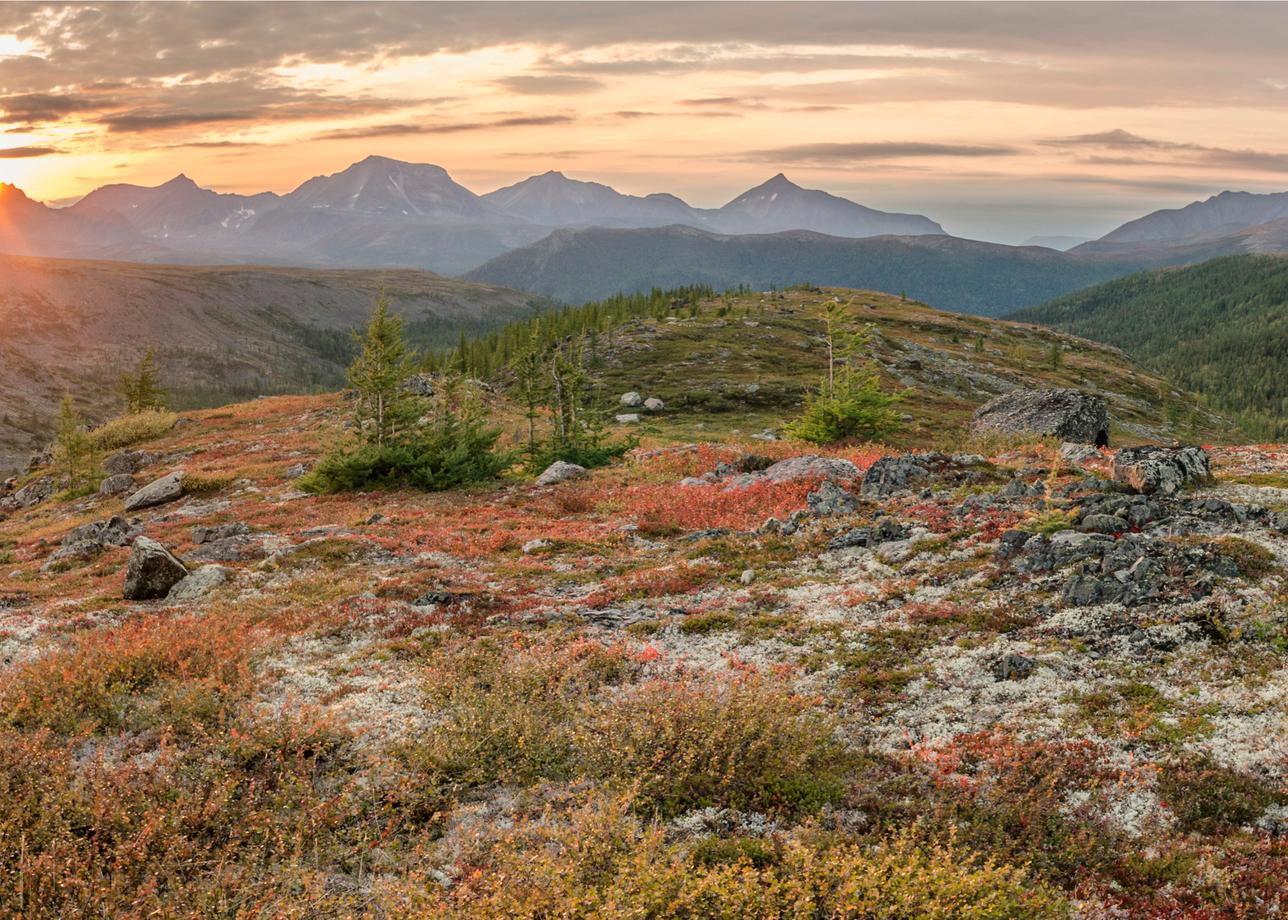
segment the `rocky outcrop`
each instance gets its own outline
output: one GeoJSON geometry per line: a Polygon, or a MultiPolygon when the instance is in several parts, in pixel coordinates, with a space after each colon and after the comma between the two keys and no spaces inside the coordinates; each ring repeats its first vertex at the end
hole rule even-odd
{"type": "Polygon", "coordinates": [[[982,456],[970,454],[948,454],[940,452],[925,453],[879,458],[865,473],[860,489],[862,495],[870,497],[885,497],[902,492],[926,489],[932,486],[947,487],[982,484],[996,480],[1002,474],[982,456]]]}
{"type": "Polygon", "coordinates": [[[130,495],[125,501],[124,510],[129,512],[155,506],[176,500],[183,496],[183,485],[184,471],[178,470],[157,479],[130,495]]]}
{"type": "Polygon", "coordinates": [[[55,484],[52,477],[46,476],[36,479],[19,489],[9,499],[16,508],[30,508],[47,500],[53,495],[55,484]]]}
{"type": "Polygon", "coordinates": [[[187,568],[163,544],[144,536],[139,536],[134,542],[125,573],[123,595],[126,600],[146,600],[166,597],[170,590],[189,575],[187,568]]]}
{"type": "Polygon", "coordinates": [[[1209,457],[1205,451],[1197,447],[1169,448],[1154,445],[1121,449],[1115,457],[1113,467],[1114,480],[1144,494],[1174,495],[1188,486],[1200,484],[1210,479],[1209,457]]]}
{"type": "Polygon", "coordinates": [[[1109,421],[1105,401],[1099,397],[1069,388],[1040,390],[1021,389],[1002,394],[980,407],[973,415],[972,431],[976,433],[997,432],[1008,434],[1029,433],[1057,437],[1064,441],[1083,444],[1107,443],[1109,421]]]}
{"type": "Polygon", "coordinates": [[[135,473],[160,461],[160,455],[154,451],[132,450],[123,450],[110,455],[103,463],[103,472],[109,476],[135,473]]]}
{"type": "Polygon", "coordinates": [[[849,482],[858,478],[861,472],[853,463],[843,459],[806,455],[791,458],[774,463],[761,471],[743,474],[731,478],[727,484],[726,489],[744,488],[755,483],[764,481],[780,483],[810,479],[817,479],[838,482],[849,482]]]}

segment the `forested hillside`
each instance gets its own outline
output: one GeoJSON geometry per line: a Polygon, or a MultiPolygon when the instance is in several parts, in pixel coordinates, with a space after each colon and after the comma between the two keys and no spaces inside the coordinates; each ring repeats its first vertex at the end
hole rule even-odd
{"type": "Polygon", "coordinates": [[[1246,255],[1219,258],[1191,267],[1142,272],[1071,294],[1014,315],[1014,319],[1039,323],[1117,346],[1184,389],[1201,393],[1214,406],[1237,416],[1247,430],[1260,437],[1276,438],[1288,433],[1288,376],[1283,372],[1288,355],[1288,256],[1246,255]]]}

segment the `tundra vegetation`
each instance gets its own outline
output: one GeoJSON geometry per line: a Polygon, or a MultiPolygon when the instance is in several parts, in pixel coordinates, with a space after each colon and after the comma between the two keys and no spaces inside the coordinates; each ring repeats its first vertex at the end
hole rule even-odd
{"type": "Polygon", "coordinates": [[[1112,406],[1116,443],[1168,437],[1167,416],[1148,400],[1166,385],[1108,349],[1064,336],[1059,369],[1050,362],[1051,332],[940,312],[886,295],[805,288],[771,293],[667,292],[584,326],[594,307],[532,322],[458,353],[513,347],[478,384],[439,373],[413,413],[385,372],[408,359],[378,308],[367,331],[373,360],[353,375],[357,395],[282,396],[184,414],[102,459],[146,483],[182,469],[181,495],[124,516],[121,496],[67,493],[57,464],[31,470],[0,501],[0,914],[17,917],[730,918],[1253,918],[1282,914],[1288,854],[1287,500],[1288,454],[1275,447],[1211,447],[1213,479],[1167,497],[1118,492],[1109,453],[1066,455],[1044,438],[971,439],[964,423],[1000,382],[1094,387],[1112,406]],[[534,367],[577,342],[593,394],[658,393],[666,409],[607,429],[604,443],[639,439],[615,461],[548,487],[517,461],[430,493],[411,477],[328,479],[314,492],[300,489],[302,471],[432,434],[435,403],[490,432],[488,458],[547,444],[560,411],[513,365],[544,322],[568,324],[542,338],[534,367]],[[871,327],[864,353],[884,393],[907,392],[887,443],[808,444],[762,433],[796,418],[827,368],[818,315],[836,297],[851,328],[871,327]],[[124,601],[121,580],[139,533],[169,548],[193,574],[220,565],[222,578],[158,601],[124,601]],[[29,503],[14,496],[47,478],[58,488],[29,503]]]}

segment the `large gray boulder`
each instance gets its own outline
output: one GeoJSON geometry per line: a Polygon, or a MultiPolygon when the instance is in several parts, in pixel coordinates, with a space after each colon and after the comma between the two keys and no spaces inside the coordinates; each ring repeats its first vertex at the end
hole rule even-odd
{"type": "Polygon", "coordinates": [[[53,494],[55,487],[53,477],[45,476],[34,480],[16,491],[11,497],[15,506],[19,508],[30,508],[50,498],[53,494]]]}
{"type": "Polygon", "coordinates": [[[563,461],[555,461],[536,479],[536,486],[550,486],[575,479],[584,478],[587,474],[586,467],[563,461]]]}
{"type": "Polygon", "coordinates": [[[111,474],[104,478],[100,484],[99,493],[104,496],[113,496],[133,492],[136,485],[133,475],[127,473],[111,474]]]}
{"type": "Polygon", "coordinates": [[[136,473],[143,469],[156,463],[160,460],[160,455],[154,451],[128,450],[119,451],[107,457],[103,464],[103,472],[109,476],[136,473]]]}
{"type": "Polygon", "coordinates": [[[1108,411],[1102,398],[1070,388],[1037,390],[1021,389],[1002,394],[977,409],[973,416],[972,429],[974,433],[998,432],[1009,434],[1029,433],[1056,437],[1066,442],[1089,444],[1107,443],[1109,424],[1108,411]]]}
{"type": "Polygon", "coordinates": [[[836,482],[851,482],[860,476],[860,470],[848,460],[810,455],[804,455],[783,460],[772,464],[760,471],[730,477],[724,486],[725,490],[741,489],[760,482],[782,483],[810,479],[826,480],[836,482]]]}
{"type": "Polygon", "coordinates": [[[1115,481],[1123,483],[1144,494],[1174,495],[1186,487],[1210,480],[1209,458],[1205,451],[1198,447],[1170,448],[1155,445],[1120,449],[1114,459],[1113,472],[1115,481]]]}
{"type": "Polygon", "coordinates": [[[155,506],[176,500],[183,495],[183,485],[184,471],[177,470],[153,481],[128,497],[124,504],[124,510],[128,512],[155,506]]]}
{"type": "Polygon", "coordinates": [[[187,568],[162,544],[145,536],[140,536],[135,539],[127,565],[122,596],[129,600],[146,600],[166,597],[170,590],[189,575],[187,568]]]}

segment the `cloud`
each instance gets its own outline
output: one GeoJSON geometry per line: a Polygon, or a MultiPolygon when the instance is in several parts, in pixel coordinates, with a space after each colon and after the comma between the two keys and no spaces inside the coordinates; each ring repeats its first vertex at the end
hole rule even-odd
{"type": "Polygon", "coordinates": [[[752,151],[744,155],[743,159],[758,162],[809,164],[838,164],[848,162],[929,157],[975,157],[1008,156],[1020,153],[1017,148],[999,145],[964,145],[917,142],[858,142],[854,143],[815,143],[752,151]]]}
{"type": "Polygon", "coordinates": [[[496,85],[510,92],[527,95],[569,95],[595,92],[605,87],[603,82],[595,78],[565,74],[550,74],[548,75],[518,75],[504,78],[494,81],[496,85]]]}
{"type": "Polygon", "coordinates": [[[412,135],[449,134],[509,127],[546,126],[571,123],[576,119],[565,115],[548,115],[544,116],[516,116],[487,121],[428,124],[386,124],[325,132],[314,136],[318,140],[340,140],[412,135]]]}
{"type": "Polygon", "coordinates": [[[1190,142],[1178,142],[1141,136],[1122,129],[1115,129],[1102,132],[1047,139],[1039,142],[1045,146],[1063,149],[1079,149],[1088,148],[1132,152],[1149,152],[1152,157],[1095,155],[1084,158],[1084,162],[1100,165],[1195,167],[1228,170],[1236,169],[1266,172],[1288,172],[1288,154],[1245,149],[1236,149],[1202,145],[1190,142]]]}
{"type": "Polygon", "coordinates": [[[0,159],[14,159],[39,157],[57,154],[61,152],[58,148],[44,146],[23,146],[0,149],[0,159]]]}

